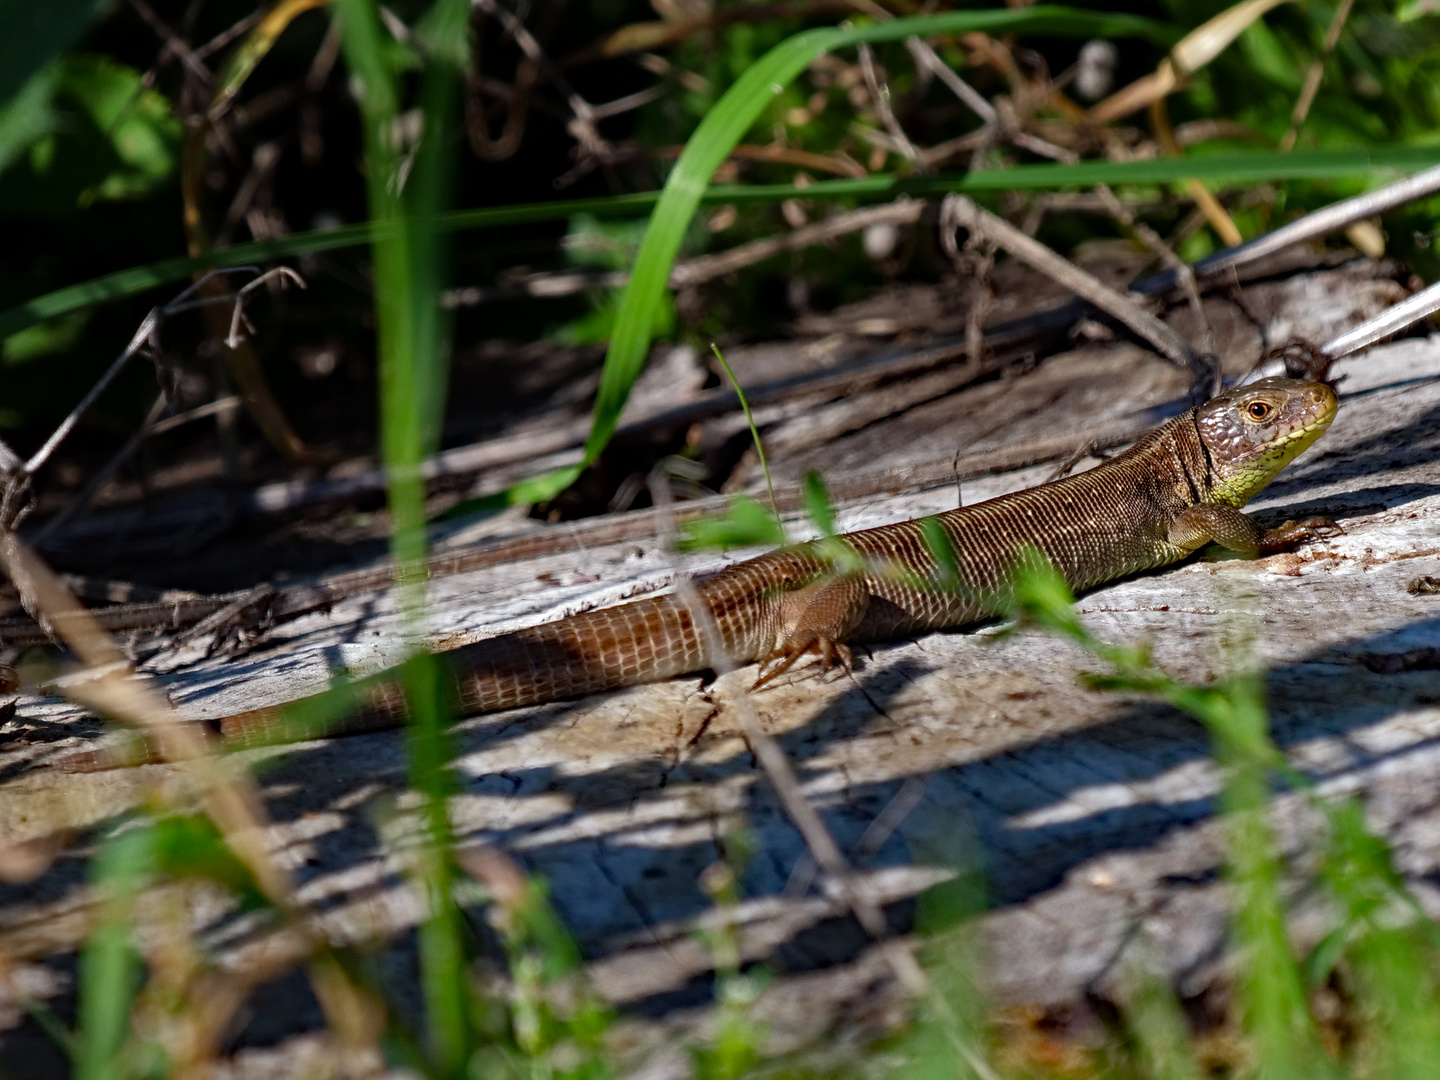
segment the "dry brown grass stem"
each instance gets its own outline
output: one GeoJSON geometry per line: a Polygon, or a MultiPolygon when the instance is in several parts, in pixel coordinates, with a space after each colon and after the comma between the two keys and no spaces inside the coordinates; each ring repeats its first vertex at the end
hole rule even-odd
{"type": "MultiPolygon", "coordinates": [[[[90,678],[66,680],[65,693],[84,706],[123,721],[141,731],[155,754],[179,770],[234,854],[244,864],[267,899],[291,922],[292,929],[309,939],[302,909],[295,899],[289,875],[272,859],[267,838],[269,825],[259,793],[250,778],[231,762],[213,754],[200,728],[179,716],[162,695],[134,676],[119,646],[103,631],[56,574],[9,529],[0,529],[0,567],[16,588],[25,609],[63,641],[84,664],[90,678]]],[[[352,984],[319,942],[309,940],[304,952],[316,955],[310,966],[311,981],[332,1029],[350,1051],[373,1051],[373,1028],[354,1019],[372,1012],[366,996],[352,984]]],[[[234,987],[215,991],[214,1011],[229,1016],[245,997],[234,987]]],[[[213,1016],[203,1025],[208,1030],[224,1027],[213,1016]]]]}

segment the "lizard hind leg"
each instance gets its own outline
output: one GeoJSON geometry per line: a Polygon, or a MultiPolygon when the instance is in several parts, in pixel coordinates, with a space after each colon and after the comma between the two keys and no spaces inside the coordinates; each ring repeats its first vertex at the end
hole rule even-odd
{"type": "Polygon", "coordinates": [[[758,689],[785,673],[804,655],[815,652],[820,658],[822,672],[827,672],[838,662],[847,673],[853,664],[853,652],[845,641],[859,625],[868,608],[869,594],[863,576],[852,574],[815,583],[787,594],[782,601],[779,632],[769,653],[762,658],[757,679],[751,690],[758,689]]]}

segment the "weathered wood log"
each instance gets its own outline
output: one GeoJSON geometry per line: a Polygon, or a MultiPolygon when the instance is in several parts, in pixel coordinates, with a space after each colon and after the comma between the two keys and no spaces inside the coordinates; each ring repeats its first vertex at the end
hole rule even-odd
{"type": "MultiPolygon", "coordinates": [[[[1086,1000],[1119,995],[1115,974],[1135,940],[1147,940],[1181,994],[1199,996],[1225,986],[1227,909],[1214,800],[1220,779],[1199,726],[1159,704],[1082,690],[1075,677],[1088,661],[1073,648],[1033,632],[1002,637],[992,628],[871,647],[849,681],[797,677],[752,699],[838,840],[903,927],[911,899],[943,876],[947,859],[978,859],[993,903],[984,923],[994,1001],[1083,1010],[1086,1000]],[[898,795],[915,805],[888,829],[874,824],[898,795]]],[[[1395,845],[1398,864],[1431,912],[1440,915],[1440,811],[1433,796],[1440,756],[1440,597],[1411,582],[1440,575],[1440,338],[1403,340],[1343,362],[1342,409],[1331,431],[1251,507],[1266,523],[1323,512],[1342,522],[1345,536],[1254,562],[1202,560],[1093,591],[1079,600],[1086,623],[1110,640],[1150,639],[1158,660],[1183,678],[1204,680],[1239,662],[1263,665],[1277,740],[1326,793],[1363,792],[1372,824],[1395,845]]],[[[758,848],[743,877],[743,951],[788,975],[773,986],[776,1014],[798,1018],[776,1032],[777,1046],[816,1037],[888,981],[841,901],[812,877],[802,843],[754,764],[734,711],[735,682],[692,679],[464,721],[454,731],[461,788],[453,807],[460,842],[496,845],[550,880],[555,904],[588,955],[597,987],[614,1002],[660,1012],[708,1000],[710,959],[688,934],[710,905],[696,879],[736,827],[751,831],[758,848]]],[[[258,752],[278,843],[303,878],[302,898],[326,898],[321,930],[338,943],[411,928],[419,910],[373,833],[373,807],[404,787],[403,739],[391,731],[258,752]]],[[[777,463],[780,469],[899,466],[912,457],[1100,425],[1175,403],[1186,388],[1176,370],[1125,345],[1094,346],[1010,384],[974,386],[777,463]]],[[[215,716],[317,690],[337,666],[369,671],[399,655],[392,597],[377,592],[283,627],[273,648],[233,662],[180,653],[162,679],[175,700],[193,716],[215,716]]],[[[653,542],[579,549],[437,580],[432,585],[432,629],[451,644],[663,585],[674,566],[653,542]]],[[[0,835],[11,842],[98,823],[134,805],[162,767],[69,777],[49,765],[93,740],[99,727],[59,701],[27,698],[0,732],[0,835]]],[[[51,959],[75,948],[86,926],[82,866],[67,858],[31,885],[0,887],[0,950],[40,987],[51,959]]],[[[1318,336],[1384,303],[1395,287],[1348,269],[1267,285],[1270,338],[1318,336]]],[[[952,507],[953,486],[841,508],[844,529],[952,507]]],[[[318,1025],[314,1011],[282,987],[267,999],[259,1043],[318,1025]]],[[[1273,819],[1288,856],[1302,856],[1318,827],[1301,798],[1278,795],[1273,819]]],[[[226,912],[196,912],[224,963],[241,963],[256,943],[226,912]]],[[[1045,479],[1043,464],[965,484],[966,503],[1045,479]]],[[[1323,911],[1300,896],[1292,929],[1300,939],[1320,933],[1323,911]]]]}

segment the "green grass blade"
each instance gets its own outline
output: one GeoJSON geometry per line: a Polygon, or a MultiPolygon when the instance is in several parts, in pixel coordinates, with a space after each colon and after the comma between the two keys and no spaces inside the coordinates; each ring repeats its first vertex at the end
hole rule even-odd
{"type": "MultiPolygon", "coordinates": [[[[466,69],[467,0],[438,0],[415,32],[427,59],[419,93],[424,123],[407,180],[404,160],[395,139],[400,106],[399,80],[388,51],[375,0],[340,0],[345,58],[359,85],[374,245],[376,318],[380,363],[381,450],[388,480],[393,550],[401,609],[410,641],[422,641],[425,627],[425,488],[419,465],[437,446],[448,361],[448,326],[439,305],[444,255],[438,218],[452,181],[451,136],[461,73],[466,69]]],[[[438,660],[422,653],[405,664],[402,673],[410,719],[407,744],[411,784],[422,797],[423,840],[415,854],[414,880],[426,899],[424,920],[419,929],[421,979],[428,1049],[437,1072],[448,1077],[463,1073],[469,1042],[465,956],[459,914],[454,902],[447,799],[450,789],[444,701],[438,660]]]]}
{"type": "Polygon", "coordinates": [[[592,430],[585,447],[585,461],[594,461],[614,433],[626,399],[648,352],[654,320],[666,290],[671,267],[710,178],[776,95],[821,54],[858,43],[902,40],[910,36],[982,31],[1009,32],[1032,31],[1086,36],[1168,38],[1170,33],[1149,20],[1041,6],[1018,11],[1000,10],[957,12],[859,27],[814,29],[797,34],[776,46],[748,68],[701,121],[673,169],[653,213],[620,304],[598,391],[592,430]]]}
{"type": "Polygon", "coordinates": [[[819,472],[812,470],[806,472],[802,479],[802,502],[807,517],[822,537],[834,537],[837,532],[835,515],[827,489],[819,472]]]}
{"type": "Polygon", "coordinates": [[[134,906],[140,890],[153,867],[153,828],[143,827],[116,834],[107,840],[95,862],[93,874],[100,901],[96,919],[79,960],[75,1077],[79,1080],[118,1080],[123,1075],[119,1055],[127,1039],[132,1002],[139,983],[141,962],[132,937],[134,906]]]}
{"type": "MultiPolygon", "coordinates": [[[[817,181],[803,189],[792,185],[718,185],[705,188],[700,204],[779,203],[791,198],[888,200],[904,195],[916,197],[1015,190],[1049,190],[1097,185],[1158,184],[1197,178],[1217,185],[1292,180],[1329,180],[1412,172],[1440,163],[1440,147],[1371,147],[1351,151],[1243,152],[1126,162],[1086,162],[1075,164],[1034,164],[962,175],[911,177],[879,174],[864,178],[817,181]]],[[[232,246],[197,257],[177,257],[123,270],[49,292],[0,313],[0,340],[51,318],[133,296],[211,268],[263,263],[298,255],[356,247],[371,243],[382,226],[368,222],[232,246]]],[[[450,233],[569,218],[580,213],[611,217],[639,215],[655,207],[662,193],[645,192],[626,195],[524,204],[453,212],[438,217],[438,227],[450,233]]]]}
{"type": "Polygon", "coordinates": [[[734,389],[742,411],[746,418],[770,497],[771,506],[777,520],[781,516],[767,459],[760,434],[742,387],[717,344],[711,343],[712,352],[724,370],[734,389]]]}
{"type": "MultiPolygon", "coordinates": [[[[1332,840],[1320,873],[1344,911],[1342,921],[1325,943],[1339,939],[1354,986],[1355,1010],[1367,1022],[1361,1033],[1365,1057],[1376,1075],[1398,1080],[1421,1080],[1432,1075],[1440,1055],[1440,991],[1433,925],[1418,904],[1411,905],[1403,875],[1396,869],[1389,845],[1369,830],[1361,802],[1352,800],[1333,808],[1329,816],[1332,840]]],[[[1327,978],[1340,950],[1332,950],[1330,958],[1317,968],[1327,978]]]]}
{"type": "Polygon", "coordinates": [[[1213,739],[1216,757],[1228,772],[1221,798],[1228,840],[1227,872],[1234,889],[1233,933],[1239,957],[1238,990],[1245,1027],[1258,1060],[1264,1063],[1264,1075],[1279,1080],[1299,1080],[1330,1075],[1310,1010],[1302,973],[1289,941],[1282,885],[1283,868],[1267,818],[1273,746],[1267,736],[1268,724],[1259,677],[1251,675],[1230,679],[1205,720],[1213,739]]]}

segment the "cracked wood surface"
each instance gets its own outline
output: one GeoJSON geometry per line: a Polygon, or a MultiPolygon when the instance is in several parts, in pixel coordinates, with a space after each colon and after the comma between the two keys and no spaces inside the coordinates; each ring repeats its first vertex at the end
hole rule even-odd
{"type": "MultiPolygon", "coordinates": [[[[851,680],[798,677],[753,697],[762,719],[792,759],[805,790],[902,931],[918,896],[957,859],[979,860],[994,908],[983,920],[995,1001],[1077,1010],[1091,994],[1114,996],[1116,963],[1137,940],[1150,940],[1180,992],[1193,997],[1224,987],[1226,911],[1214,801],[1219,782],[1199,726],[1157,703],[1085,691],[1074,677],[1087,658],[1055,639],[988,628],[869,647],[851,680]],[[914,804],[891,831],[874,825],[897,797],[914,804]]],[[[710,959],[689,931],[712,914],[697,879],[739,827],[751,831],[757,848],[742,881],[742,951],[784,974],[769,990],[778,1050],[845,1026],[881,1030],[894,992],[872,948],[810,862],[741,737],[731,678],[706,686],[697,678],[465,720],[454,731],[461,788],[452,808],[458,837],[499,846],[550,881],[555,905],[586,951],[600,992],[642,1014],[678,1016],[709,999],[710,959]]],[[[1440,338],[1401,340],[1342,363],[1341,412],[1329,433],[1250,506],[1265,525],[1322,512],[1342,522],[1346,535],[1258,561],[1197,561],[1091,591],[1079,600],[1086,623],[1111,640],[1151,639],[1158,660],[1184,678],[1207,679],[1234,661],[1221,642],[1239,637],[1265,670],[1276,739],[1325,792],[1363,792],[1372,823],[1395,845],[1398,864],[1431,912],[1440,916],[1440,802],[1440,597],[1406,589],[1413,579],[1440,574],[1440,338]]],[[[383,732],[254,753],[274,821],[274,840],[333,941],[358,941],[413,926],[418,909],[401,878],[392,818],[406,780],[401,736],[383,732]]],[[[1176,411],[1185,381],[1175,369],[1123,343],[1056,356],[1022,379],[973,387],[828,440],[782,467],[881,467],[922,456],[1176,411]]],[[[335,667],[370,671],[398,655],[391,596],[375,592],[285,627],[268,651],[227,663],[182,653],[160,677],[178,705],[193,716],[216,716],[317,690],[335,667]]],[[[432,631],[455,643],[663,586],[675,565],[653,542],[587,548],[434,581],[432,631]]],[[[55,699],[26,698],[0,733],[0,834],[10,843],[96,826],[139,802],[148,785],[172,781],[164,766],[68,777],[49,765],[95,739],[101,727],[55,699]]],[[[0,887],[0,950],[38,998],[65,992],[64,957],[83,936],[87,902],[83,843],[30,885],[0,887]]],[[[1314,338],[1396,299],[1394,282],[1348,267],[1274,284],[1266,316],[1272,342],[1298,332],[1314,338]]],[[[321,1023],[297,977],[258,994],[243,1043],[265,1046],[321,1023]]],[[[847,530],[947,509],[957,497],[952,486],[840,509],[847,530]]],[[[201,905],[194,917],[223,965],[270,946],[234,912],[201,905]]],[[[1300,798],[1278,796],[1274,820],[1286,853],[1299,857],[1318,827],[1300,798]]],[[[966,503],[1045,480],[1050,464],[965,483],[966,503]]],[[[1259,335],[1237,320],[1216,329],[1253,342],[1226,352],[1232,369],[1260,352],[1259,335]]],[[[1324,911],[1297,889],[1297,935],[1322,933],[1324,911]]],[[[726,560],[710,555],[685,567],[698,571],[726,560]]],[[[19,1019],[0,1005],[0,1027],[19,1019]]]]}

